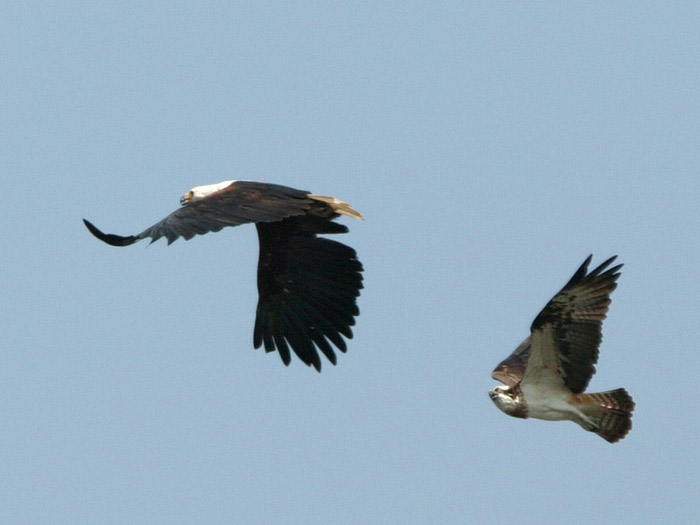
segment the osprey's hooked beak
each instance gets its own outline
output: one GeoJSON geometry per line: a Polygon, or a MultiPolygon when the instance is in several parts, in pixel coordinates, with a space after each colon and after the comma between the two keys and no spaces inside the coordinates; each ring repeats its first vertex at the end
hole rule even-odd
{"type": "Polygon", "coordinates": [[[504,390],[502,386],[497,386],[493,388],[488,392],[490,398],[493,400],[497,398],[501,395],[504,394],[504,390]]]}

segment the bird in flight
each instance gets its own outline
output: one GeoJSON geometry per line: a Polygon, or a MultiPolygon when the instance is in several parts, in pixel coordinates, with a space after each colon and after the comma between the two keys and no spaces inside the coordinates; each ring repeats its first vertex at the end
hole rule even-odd
{"type": "Polygon", "coordinates": [[[255,349],[264,344],[266,352],[278,351],[284,365],[289,365],[292,351],[307,365],[322,370],[318,349],[332,364],[336,365],[336,355],[330,343],[344,353],[347,349],[345,338],[353,338],[351,327],[359,313],[356,301],[363,286],[363,268],[353,248],[318,235],[348,233],[348,227],[333,221],[342,214],[363,221],[362,216],[346,203],[334,198],[314,194],[280,185],[247,181],[225,181],[220,183],[195,187],[180,199],[181,207],[160,221],[137,235],[125,236],[104,233],[83,218],[85,225],[94,236],[112,246],[127,246],[148,237],[153,242],[164,236],[170,244],[180,237],[189,240],[195,236],[218,231],[228,226],[255,223],[260,245],[257,280],[259,294],[253,340],[255,349]]]}
{"type": "Polygon", "coordinates": [[[521,343],[509,357],[498,365],[491,376],[507,386],[492,388],[489,395],[498,408],[510,416],[521,418],[534,418],[553,421],[569,420],[613,443],[625,437],[630,430],[634,401],[624,388],[598,393],[583,393],[594,373],[602,337],[602,323],[605,318],[611,301],[610,296],[616,287],[622,264],[607,268],[617,257],[611,257],[589,273],[587,269],[593,257],[589,256],[561,291],[552,298],[531,324],[531,335],[521,343]]]}

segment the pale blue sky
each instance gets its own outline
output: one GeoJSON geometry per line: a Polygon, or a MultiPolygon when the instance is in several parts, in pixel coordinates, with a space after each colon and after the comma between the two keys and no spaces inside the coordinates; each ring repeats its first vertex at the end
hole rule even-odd
{"type": "Polygon", "coordinates": [[[700,10],[695,3],[415,3],[165,3],[126,7],[116,2],[54,4],[18,2],[0,7],[0,151],[3,283],[0,383],[0,521],[18,523],[220,523],[240,521],[294,523],[421,522],[538,523],[688,522],[698,518],[698,410],[695,380],[698,357],[700,226],[700,10]],[[135,234],[177,208],[180,196],[194,186],[230,179],[269,181],[347,200],[367,218],[339,239],[355,248],[367,271],[354,338],[335,368],[326,362],[322,373],[252,348],[257,250],[256,229],[242,226],[185,242],[115,249],[94,239],[80,221],[85,216],[107,232],[135,234]],[[637,401],[632,434],[614,446],[572,424],[517,420],[500,413],[487,397],[493,367],[526,336],[532,319],[591,252],[596,265],[615,253],[625,264],[605,328],[594,391],[625,386],[637,401]]]}

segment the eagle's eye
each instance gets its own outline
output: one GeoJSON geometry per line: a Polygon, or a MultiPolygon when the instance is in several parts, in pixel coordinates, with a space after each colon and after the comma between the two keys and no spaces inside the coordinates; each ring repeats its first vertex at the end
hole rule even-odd
{"type": "Polygon", "coordinates": [[[193,192],[191,191],[189,191],[181,197],[180,201],[181,205],[184,205],[190,202],[193,196],[193,192]]]}

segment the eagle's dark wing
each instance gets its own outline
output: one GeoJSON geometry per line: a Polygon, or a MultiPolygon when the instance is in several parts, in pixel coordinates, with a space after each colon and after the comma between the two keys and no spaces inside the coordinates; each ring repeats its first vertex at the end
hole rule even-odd
{"type": "Polygon", "coordinates": [[[510,387],[513,387],[519,383],[525,372],[530,355],[531,343],[531,338],[528,337],[513,351],[511,355],[499,364],[494,370],[492,374],[492,378],[501,382],[510,387]]]}
{"type": "MultiPolygon", "coordinates": [[[[587,268],[593,256],[589,256],[562,290],[554,296],[536,318],[531,326],[532,338],[532,346],[529,365],[546,368],[556,364],[566,386],[574,393],[580,393],[584,391],[595,371],[595,367],[598,357],[598,348],[602,339],[602,323],[606,316],[609,307],[611,293],[615,290],[621,264],[605,270],[617,257],[611,257],[589,273],[587,268]]],[[[530,375],[529,367],[525,379],[530,375]]]]}
{"type": "Polygon", "coordinates": [[[150,237],[152,242],[166,236],[169,245],[181,236],[187,241],[195,236],[218,231],[227,226],[236,226],[242,224],[280,221],[288,217],[303,215],[314,206],[319,206],[318,201],[309,197],[309,192],[299,190],[279,185],[247,181],[235,181],[230,185],[200,200],[183,206],[146,230],[135,236],[122,236],[103,233],[87,220],[83,219],[86,226],[97,238],[111,245],[118,246],[128,246],[140,240],[150,237]]]}
{"type": "Polygon", "coordinates": [[[267,353],[277,349],[284,363],[290,364],[290,347],[304,363],[320,371],[321,364],[317,348],[335,365],[336,357],[331,342],[342,352],[347,351],[343,337],[352,338],[351,329],[359,312],[356,301],[362,287],[362,266],[353,249],[338,242],[316,236],[320,234],[347,233],[347,227],[313,215],[286,218],[279,222],[258,222],[257,227],[260,244],[258,275],[259,299],[254,331],[254,345],[256,349],[264,343],[267,353]]]}

